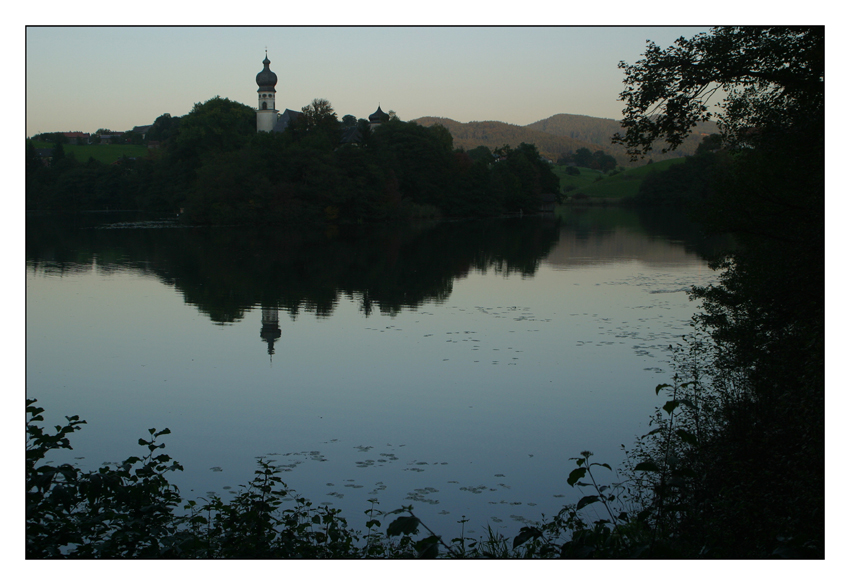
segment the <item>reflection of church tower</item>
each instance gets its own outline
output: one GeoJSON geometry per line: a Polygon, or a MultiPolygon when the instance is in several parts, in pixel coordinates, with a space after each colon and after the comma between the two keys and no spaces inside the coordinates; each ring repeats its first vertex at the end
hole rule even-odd
{"type": "Polygon", "coordinates": [[[277,82],[277,76],[269,68],[269,62],[267,55],[263,61],[264,68],[256,77],[256,82],[258,87],[257,132],[271,132],[277,121],[278,110],[275,109],[275,86],[277,82]]]}
{"type": "Polygon", "coordinates": [[[260,336],[268,345],[268,353],[271,357],[274,353],[274,342],[281,337],[281,330],[278,321],[278,309],[276,306],[272,307],[267,307],[263,306],[261,320],[262,326],[260,336]]]}

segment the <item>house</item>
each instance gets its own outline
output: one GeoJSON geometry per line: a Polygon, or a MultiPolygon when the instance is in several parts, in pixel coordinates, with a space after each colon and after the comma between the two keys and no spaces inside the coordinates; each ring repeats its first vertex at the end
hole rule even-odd
{"type": "Polygon", "coordinates": [[[74,132],[64,132],[61,134],[68,139],[68,143],[77,145],[81,144],[85,144],[89,142],[90,137],[90,133],[74,132]]]}
{"type": "Polygon", "coordinates": [[[141,135],[143,140],[145,137],[147,132],[151,129],[153,125],[145,125],[143,126],[134,126],[131,132],[141,135]]]}
{"type": "Polygon", "coordinates": [[[360,145],[363,141],[362,135],[356,126],[352,126],[343,128],[340,140],[340,145],[360,145]]]}
{"type": "Polygon", "coordinates": [[[283,132],[289,127],[295,125],[298,119],[302,114],[302,112],[292,110],[287,108],[278,118],[271,130],[273,132],[283,132]]]}

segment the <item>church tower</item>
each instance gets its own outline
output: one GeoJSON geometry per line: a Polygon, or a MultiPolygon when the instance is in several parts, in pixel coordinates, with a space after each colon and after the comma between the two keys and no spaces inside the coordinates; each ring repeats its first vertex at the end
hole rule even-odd
{"type": "Polygon", "coordinates": [[[277,121],[278,110],[275,109],[275,88],[277,81],[277,76],[269,68],[270,62],[267,55],[263,61],[264,68],[256,77],[256,81],[258,88],[257,132],[271,132],[277,121]]]}

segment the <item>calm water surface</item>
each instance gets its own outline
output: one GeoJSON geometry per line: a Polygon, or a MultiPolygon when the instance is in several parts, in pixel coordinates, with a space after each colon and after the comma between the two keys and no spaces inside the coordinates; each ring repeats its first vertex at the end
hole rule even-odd
{"type": "Polygon", "coordinates": [[[622,448],[643,432],[657,399],[654,387],[671,379],[666,348],[685,332],[696,307],[686,298],[689,287],[715,278],[702,257],[711,249],[685,221],[621,210],[568,211],[558,217],[448,223],[412,228],[378,228],[304,236],[287,231],[183,228],[106,216],[30,218],[27,227],[27,394],[47,410],[47,424],[58,424],[64,415],[78,414],[87,421],[66,458],[88,468],[142,453],[137,441],[150,427],[171,429],[166,451],[186,468],[171,477],[186,497],[202,497],[212,490],[224,497],[251,479],[256,456],[274,460],[288,485],[315,503],[341,507],[351,526],[362,529],[372,497],[385,512],[410,503],[427,524],[450,538],[459,535],[458,519],[467,517],[466,534],[483,535],[487,523],[512,537],[521,524],[554,513],[583,494],[565,483],[576,456],[587,448],[599,462],[620,463],[622,448]]]}

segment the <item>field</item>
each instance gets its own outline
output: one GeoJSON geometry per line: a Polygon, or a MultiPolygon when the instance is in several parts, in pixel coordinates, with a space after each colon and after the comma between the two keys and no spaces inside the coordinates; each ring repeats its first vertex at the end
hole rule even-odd
{"type": "Polygon", "coordinates": [[[641,182],[648,174],[667,169],[670,165],[682,163],[684,158],[677,158],[645,165],[620,172],[613,175],[606,175],[600,171],[579,167],[580,175],[567,175],[565,166],[559,164],[552,169],[560,179],[561,190],[570,198],[582,194],[592,199],[596,198],[619,199],[636,196],[641,182]]]}
{"type": "MultiPolygon", "coordinates": [[[[110,164],[118,160],[123,156],[140,158],[148,155],[148,148],[143,145],[113,145],[109,144],[87,145],[74,145],[64,144],[63,149],[67,156],[73,154],[77,161],[82,162],[88,161],[90,157],[98,161],[106,164],[110,164]]],[[[46,142],[30,141],[35,148],[52,148],[56,145],[46,142]]]]}

